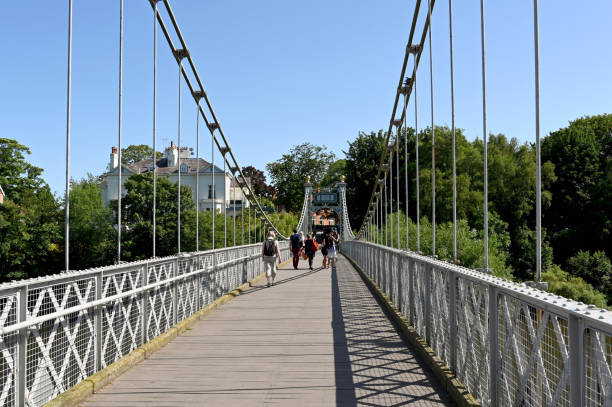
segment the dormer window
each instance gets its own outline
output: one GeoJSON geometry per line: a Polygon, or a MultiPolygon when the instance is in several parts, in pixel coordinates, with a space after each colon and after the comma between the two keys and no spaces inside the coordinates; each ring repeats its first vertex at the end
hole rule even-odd
{"type": "Polygon", "coordinates": [[[180,172],[183,173],[187,173],[188,169],[188,168],[187,164],[183,164],[185,163],[181,164],[180,168],[180,172]]]}
{"type": "Polygon", "coordinates": [[[149,167],[147,167],[149,172],[153,170],[153,165],[152,163],[147,166],[149,167]]]}

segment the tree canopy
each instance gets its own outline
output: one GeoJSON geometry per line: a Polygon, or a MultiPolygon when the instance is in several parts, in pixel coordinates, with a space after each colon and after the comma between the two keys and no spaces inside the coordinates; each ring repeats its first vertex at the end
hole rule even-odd
{"type": "MultiPolygon", "coordinates": [[[[121,160],[124,165],[130,165],[143,160],[151,159],[153,155],[153,148],[149,146],[144,144],[138,145],[130,145],[127,147],[121,149],[121,160]]],[[[159,159],[163,157],[163,155],[160,151],[156,151],[156,158],[159,159]]]]}
{"type": "Polygon", "coordinates": [[[331,164],[335,161],[336,157],[332,152],[328,152],[326,146],[319,146],[307,143],[294,146],[287,154],[285,154],[277,161],[265,165],[267,170],[277,191],[277,198],[276,202],[288,211],[300,211],[302,207],[304,195],[304,185],[308,176],[311,176],[311,183],[315,185],[319,185],[327,173],[331,164]]]}

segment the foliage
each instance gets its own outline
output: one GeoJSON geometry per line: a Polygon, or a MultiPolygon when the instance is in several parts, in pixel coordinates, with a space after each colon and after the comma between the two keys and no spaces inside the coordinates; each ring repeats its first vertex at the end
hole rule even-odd
{"type": "Polygon", "coordinates": [[[259,170],[252,166],[242,167],[242,172],[245,177],[250,180],[251,186],[255,195],[262,197],[273,199],[276,192],[273,186],[269,186],[266,182],[266,177],[263,171],[259,170]]]}
{"type": "Polygon", "coordinates": [[[549,162],[554,166],[557,179],[551,187],[553,200],[549,210],[545,212],[543,220],[544,224],[550,232],[550,239],[555,251],[555,261],[559,264],[565,264],[568,258],[580,250],[604,250],[609,258],[612,254],[612,113],[597,116],[584,117],[571,122],[568,126],[550,134],[542,143],[542,162],[549,162]]]}
{"type": "Polygon", "coordinates": [[[277,204],[282,206],[288,211],[300,211],[302,206],[304,194],[304,185],[308,176],[311,176],[311,182],[315,185],[319,185],[330,167],[331,163],[335,161],[335,155],[327,150],[326,146],[319,146],[308,143],[294,146],[288,153],[283,155],[279,160],[265,165],[267,170],[277,191],[277,204]]]}
{"type": "Polygon", "coordinates": [[[356,228],[360,227],[363,218],[366,211],[374,188],[376,183],[376,177],[384,145],[385,136],[382,131],[368,133],[360,132],[355,140],[349,143],[348,151],[344,151],[346,158],[345,166],[347,189],[346,188],[348,211],[351,225],[356,228]]]}
{"type": "Polygon", "coordinates": [[[35,194],[39,191],[48,190],[48,186],[41,176],[43,170],[27,162],[24,155],[31,153],[29,148],[19,143],[15,140],[4,138],[0,138],[0,183],[7,197],[17,204],[21,204],[28,199],[23,195],[28,195],[35,194]]]}
{"type": "MultiPolygon", "coordinates": [[[[143,160],[151,159],[153,155],[153,148],[149,146],[144,144],[138,145],[131,145],[125,148],[121,148],[121,159],[122,163],[126,165],[130,165],[143,160]]],[[[163,155],[160,151],[156,151],[156,158],[159,159],[163,157],[163,155]]]]}
{"type": "Polygon", "coordinates": [[[575,255],[569,258],[567,262],[567,268],[571,275],[580,277],[606,295],[612,305],[612,265],[604,251],[597,251],[593,253],[586,251],[579,251],[575,255]]]}
{"type": "Polygon", "coordinates": [[[341,181],[341,176],[346,175],[346,159],[339,159],[331,164],[327,172],[321,181],[321,186],[326,187],[333,186],[337,182],[341,181]]]}
{"type": "Polygon", "coordinates": [[[112,210],[104,205],[97,178],[89,174],[87,178],[71,184],[70,203],[70,269],[83,269],[111,264],[115,257],[116,247],[116,231],[112,228],[116,221],[112,216],[112,210]]]}
{"type": "MultiPolygon", "coordinates": [[[[457,225],[457,258],[463,267],[474,268],[483,268],[484,262],[484,245],[482,231],[470,228],[466,220],[458,220],[457,225]]],[[[505,248],[507,240],[503,230],[499,235],[492,229],[489,238],[489,266],[493,271],[494,275],[505,278],[512,278],[511,268],[507,266],[507,260],[505,248]]],[[[436,254],[440,260],[453,260],[453,227],[452,222],[436,223],[436,254]]],[[[420,223],[420,251],[425,254],[432,254],[433,231],[432,224],[427,217],[422,217],[420,223]]],[[[387,237],[386,243],[391,247],[391,234],[393,233],[393,246],[397,248],[397,232],[398,214],[394,212],[389,214],[388,220],[378,232],[379,239],[385,244],[385,232],[387,237]]],[[[417,224],[409,218],[408,225],[409,249],[417,251],[417,224]]],[[[406,219],[404,213],[399,212],[399,225],[400,247],[406,248],[406,219]]]]}
{"type": "Polygon", "coordinates": [[[568,272],[564,271],[557,265],[554,265],[542,273],[542,280],[548,282],[548,291],[552,292],[558,295],[569,298],[588,304],[592,304],[602,308],[606,308],[606,297],[601,293],[594,289],[593,286],[584,281],[581,277],[573,277],[568,272]]]}

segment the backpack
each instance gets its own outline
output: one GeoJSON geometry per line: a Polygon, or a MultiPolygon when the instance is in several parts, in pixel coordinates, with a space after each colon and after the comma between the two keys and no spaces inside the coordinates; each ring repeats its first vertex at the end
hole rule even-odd
{"type": "Polygon", "coordinates": [[[276,252],[275,247],[275,240],[273,239],[267,239],[265,243],[264,242],[264,247],[263,251],[265,256],[275,256],[276,252]]]}
{"type": "Polygon", "coordinates": [[[316,252],[319,248],[319,246],[317,242],[315,241],[317,240],[313,240],[313,250],[316,252]]]}

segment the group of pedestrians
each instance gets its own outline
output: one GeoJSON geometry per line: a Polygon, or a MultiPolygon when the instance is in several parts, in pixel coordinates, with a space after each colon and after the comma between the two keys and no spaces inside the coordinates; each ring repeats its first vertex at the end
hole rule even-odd
{"type": "MultiPolygon", "coordinates": [[[[312,234],[307,234],[306,238],[302,232],[299,233],[296,228],[290,238],[290,248],[293,258],[293,266],[297,271],[299,262],[301,256],[308,261],[309,269],[313,271],[313,260],[317,251],[319,250],[319,243],[314,239],[312,234]]],[[[268,288],[273,285],[276,275],[276,262],[281,263],[281,257],[278,243],[275,239],[275,233],[270,231],[267,238],[262,245],[262,255],[265,267],[268,288]]],[[[335,268],[337,253],[337,245],[339,242],[339,236],[335,231],[327,230],[325,233],[321,242],[321,253],[323,256],[322,268],[335,268]]]]}
{"type": "MultiPolygon", "coordinates": [[[[312,234],[308,234],[305,239],[303,233],[298,233],[296,228],[293,233],[290,238],[290,247],[293,257],[293,265],[294,269],[298,268],[299,261],[301,256],[305,259],[308,259],[309,269],[312,270],[312,266],[316,251],[320,248],[318,242],[314,239],[312,234]]],[[[329,268],[330,264],[334,267],[337,256],[337,245],[339,241],[339,236],[335,231],[327,230],[324,235],[321,244],[321,253],[323,256],[322,268],[329,268]]]]}

